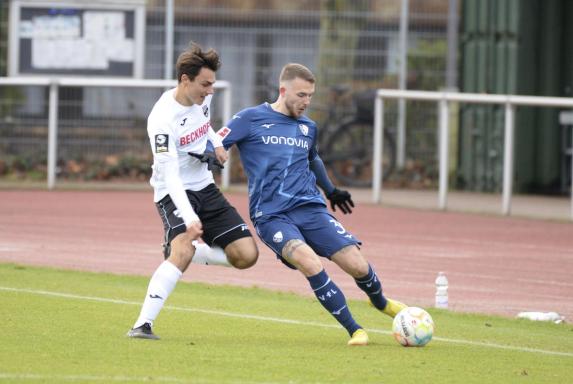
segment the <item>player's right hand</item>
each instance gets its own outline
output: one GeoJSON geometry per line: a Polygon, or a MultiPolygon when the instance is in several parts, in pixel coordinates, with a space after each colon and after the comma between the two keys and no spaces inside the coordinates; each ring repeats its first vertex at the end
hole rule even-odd
{"type": "Polygon", "coordinates": [[[192,221],[187,228],[186,233],[190,235],[194,240],[200,238],[203,233],[202,224],[200,221],[192,221]]]}

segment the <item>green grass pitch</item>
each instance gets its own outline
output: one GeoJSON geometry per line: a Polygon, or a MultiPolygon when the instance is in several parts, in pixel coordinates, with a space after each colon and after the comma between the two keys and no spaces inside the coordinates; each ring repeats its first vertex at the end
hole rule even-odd
{"type": "Polygon", "coordinates": [[[573,327],[568,324],[554,324],[429,309],[436,324],[434,339],[425,348],[403,348],[390,336],[391,320],[360,301],[348,302],[355,317],[369,332],[371,343],[368,347],[346,347],[347,335],[314,298],[250,288],[179,283],[156,322],[155,331],[163,338],[159,341],[128,339],[125,335],[138,314],[148,281],[147,277],[122,276],[38,268],[0,263],[0,383],[15,383],[224,383],[339,383],[570,383],[573,376],[573,327]]]}

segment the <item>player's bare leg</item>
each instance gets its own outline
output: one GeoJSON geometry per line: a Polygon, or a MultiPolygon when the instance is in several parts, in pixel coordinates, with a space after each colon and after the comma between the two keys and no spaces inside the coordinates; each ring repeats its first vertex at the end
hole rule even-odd
{"type": "Polygon", "coordinates": [[[225,247],[225,253],[230,264],[237,269],[246,269],[251,267],[258,261],[258,248],[253,238],[251,237],[243,237],[232,242],[225,247]]]}

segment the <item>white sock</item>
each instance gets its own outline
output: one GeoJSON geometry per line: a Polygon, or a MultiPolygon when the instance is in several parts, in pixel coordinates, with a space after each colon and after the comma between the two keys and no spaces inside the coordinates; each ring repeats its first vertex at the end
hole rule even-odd
{"type": "Polygon", "coordinates": [[[182,273],[175,265],[168,261],[164,261],[157,269],[153,275],[149,283],[147,292],[140,314],[133,328],[137,328],[147,322],[152,324],[162,308],[167,298],[173,290],[182,273]]]}
{"type": "Polygon", "coordinates": [[[192,263],[196,264],[209,265],[216,265],[228,267],[232,267],[228,260],[226,255],[223,250],[223,249],[217,246],[210,247],[206,244],[193,241],[193,245],[195,246],[196,250],[194,255],[192,259],[192,263]]]}

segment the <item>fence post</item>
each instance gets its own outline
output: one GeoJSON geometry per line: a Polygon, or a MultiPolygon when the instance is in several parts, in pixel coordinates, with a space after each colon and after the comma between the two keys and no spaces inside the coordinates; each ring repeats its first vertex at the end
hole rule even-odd
{"type": "Polygon", "coordinates": [[[502,199],[502,215],[510,215],[511,209],[511,199],[513,180],[513,166],[514,138],[514,123],[515,107],[509,100],[505,104],[505,129],[504,152],[503,184],[502,199]]]}
{"type": "Polygon", "coordinates": [[[174,0],[167,0],[165,4],[165,45],[164,68],[164,79],[169,80],[173,78],[173,61],[174,39],[174,0]]]}
{"type": "MultiPolygon", "coordinates": [[[[408,29],[409,7],[409,0],[402,0],[401,3],[400,24],[399,31],[400,58],[399,75],[399,90],[406,90],[407,86],[407,63],[408,41],[408,29]]],[[[396,162],[398,169],[403,169],[405,165],[406,151],[406,122],[407,118],[406,113],[406,99],[401,97],[398,101],[398,127],[396,145],[396,162]]]]}
{"type": "MultiPolygon", "coordinates": [[[[231,119],[231,107],[231,85],[232,84],[228,83],[223,92],[222,126],[226,126],[226,125],[231,119]]],[[[222,171],[222,189],[225,190],[229,188],[230,184],[230,174],[232,165],[232,161],[231,152],[228,152],[229,155],[228,159],[222,171]]]]}
{"type": "Polygon", "coordinates": [[[373,177],[372,181],[373,195],[373,203],[380,203],[381,199],[382,178],[383,166],[382,162],[383,156],[383,132],[384,128],[383,123],[383,112],[384,106],[382,96],[377,95],[375,99],[375,109],[373,155],[373,177]]]}
{"type": "Polygon", "coordinates": [[[449,103],[444,96],[439,102],[439,178],[439,209],[444,210],[446,209],[447,201],[448,179],[448,166],[449,162],[448,158],[449,150],[449,103]]]}
{"type": "Polygon", "coordinates": [[[54,188],[56,180],[57,154],[57,142],[58,120],[58,109],[59,89],[59,85],[55,79],[49,84],[49,104],[48,127],[48,143],[47,166],[47,188],[51,190],[54,188]]]}

